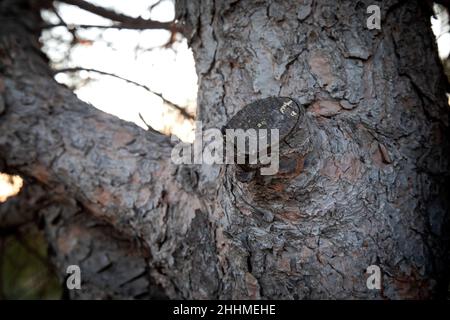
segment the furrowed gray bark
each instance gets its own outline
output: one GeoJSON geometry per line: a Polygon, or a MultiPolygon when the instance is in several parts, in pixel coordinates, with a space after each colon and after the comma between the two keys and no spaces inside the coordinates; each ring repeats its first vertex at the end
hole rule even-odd
{"type": "Polygon", "coordinates": [[[49,242],[49,255],[59,276],[66,297],[74,299],[127,299],[166,298],[165,294],[156,284],[150,273],[149,264],[147,260],[148,256],[138,242],[123,235],[106,223],[93,217],[87,212],[75,201],[49,195],[47,190],[35,182],[28,181],[17,196],[9,199],[4,203],[0,204],[0,232],[7,230],[13,233],[13,228],[21,228],[33,223],[37,224],[43,231],[49,242]],[[67,290],[65,284],[68,275],[66,272],[68,265],[79,265],[82,272],[82,290],[67,290]]]}
{"type": "MultiPolygon", "coordinates": [[[[171,164],[170,155],[172,147],[169,137],[143,130],[136,126],[99,111],[79,100],[71,91],[56,83],[46,61],[39,50],[36,35],[28,26],[37,24],[39,11],[33,12],[26,2],[18,2],[25,7],[1,6],[2,24],[0,35],[1,94],[4,105],[0,119],[0,158],[2,169],[35,179],[54,196],[74,201],[82,210],[84,219],[89,220],[91,216],[110,225],[115,230],[142,246],[147,258],[147,267],[158,286],[162,287],[166,296],[172,298],[191,297],[204,298],[212,295],[214,289],[208,282],[198,284],[192,270],[214,274],[215,265],[208,259],[203,260],[203,254],[211,248],[206,212],[199,198],[189,190],[189,168],[179,168],[171,164]],[[19,13],[19,19],[10,19],[19,13]]],[[[61,231],[72,228],[70,218],[62,225],[54,225],[51,234],[56,234],[68,241],[79,241],[71,250],[85,250],[83,240],[76,239],[77,234],[61,231]]],[[[61,257],[60,267],[70,262],[71,253],[66,252],[67,248],[61,248],[56,255],[61,257]]],[[[92,264],[85,272],[95,274],[102,266],[100,260],[100,265],[92,264]]],[[[58,211],[73,211],[63,207],[58,211]]],[[[117,244],[118,256],[122,250],[117,244]]],[[[95,286],[96,280],[86,286],[95,286]]],[[[76,257],[73,265],[80,261],[76,257]]],[[[126,272],[120,268],[117,273],[126,272]]],[[[57,244],[64,240],[58,238],[57,244]]]]}
{"type": "Polygon", "coordinates": [[[0,203],[0,230],[13,230],[34,221],[36,217],[36,213],[41,205],[41,200],[43,199],[40,186],[35,185],[31,187],[29,186],[21,189],[21,195],[8,198],[4,203],[0,203]]]}
{"type": "Polygon", "coordinates": [[[194,52],[199,80],[198,114],[205,127],[221,127],[247,103],[268,96],[289,96],[307,106],[307,121],[312,124],[309,138],[314,140],[314,149],[305,151],[294,145],[291,151],[297,163],[294,170],[268,178],[258,177],[245,185],[236,181],[232,165],[226,168],[225,182],[218,189],[221,206],[215,211],[227,244],[220,254],[224,272],[222,297],[285,298],[289,299],[322,298],[429,298],[445,294],[447,288],[448,202],[448,111],[441,68],[430,28],[429,11],[417,1],[385,1],[379,4],[382,11],[382,27],[380,31],[366,29],[366,9],[372,1],[270,1],[178,1],[178,14],[194,52]],[[383,270],[382,290],[367,290],[365,268],[376,264],[383,270]]]}
{"type": "Polygon", "coordinates": [[[27,0],[17,7],[3,7],[0,2],[0,94],[5,104],[0,116],[0,169],[35,179],[53,197],[45,209],[40,211],[56,265],[62,276],[68,264],[79,264],[88,276],[84,279],[85,291],[71,294],[73,298],[129,297],[284,299],[339,298],[429,298],[443,296],[448,284],[448,138],[448,107],[427,10],[415,1],[387,1],[382,3],[382,29],[369,31],[366,27],[368,1],[347,1],[336,3],[314,1],[177,1],[177,14],[194,53],[199,80],[198,115],[205,128],[222,127],[246,104],[268,96],[287,96],[299,101],[306,111],[282,154],[279,173],[273,176],[258,176],[245,183],[236,180],[236,166],[176,166],[170,163],[171,143],[167,137],[149,132],[96,110],[79,100],[67,89],[55,83],[36,42],[38,18],[27,0]],[[369,290],[366,286],[366,267],[376,264],[382,269],[382,290],[369,290]]]}

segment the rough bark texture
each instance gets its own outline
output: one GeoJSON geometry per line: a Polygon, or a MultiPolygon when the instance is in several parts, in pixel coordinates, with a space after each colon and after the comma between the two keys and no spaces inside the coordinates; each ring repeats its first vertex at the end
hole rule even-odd
{"type": "Polygon", "coordinates": [[[174,166],[169,158],[172,146],[168,137],[145,131],[95,109],[81,101],[54,80],[37,42],[38,13],[29,1],[4,1],[0,2],[0,169],[34,179],[48,204],[38,209],[62,280],[67,264],[81,265],[83,290],[68,292],[72,298],[264,298],[287,299],[326,298],[429,298],[443,295],[447,289],[448,199],[448,113],[441,70],[429,24],[429,12],[416,1],[386,1],[382,3],[382,29],[370,31],[366,27],[368,1],[347,1],[336,3],[325,1],[178,1],[176,10],[194,53],[199,81],[198,116],[205,127],[223,127],[245,104],[267,96],[290,96],[301,103],[305,111],[282,153],[280,172],[274,176],[256,176],[246,184],[236,180],[236,166],[174,166]],[[365,268],[376,263],[383,270],[382,290],[367,290],[365,268]]]}
{"type": "Polygon", "coordinates": [[[430,27],[428,10],[414,1],[385,1],[380,4],[382,11],[382,29],[370,31],[366,27],[366,9],[374,1],[271,1],[208,1],[179,3],[179,18],[184,21],[196,60],[199,79],[198,114],[206,127],[221,127],[244,105],[256,99],[268,96],[290,96],[304,104],[307,110],[308,135],[302,128],[293,140],[291,154],[297,162],[296,170],[266,179],[260,177],[246,184],[237,183],[231,167],[227,167],[219,193],[221,208],[216,212],[221,218],[219,225],[227,233],[228,245],[220,254],[227,261],[222,282],[229,284],[222,292],[225,297],[308,298],[419,298],[430,297],[446,289],[446,232],[448,188],[445,184],[448,178],[448,109],[443,88],[442,73],[430,27]],[[366,289],[364,271],[371,264],[378,264],[383,272],[383,288],[380,292],[366,289]],[[310,139],[307,150],[301,150],[305,139],[310,139]]]}
{"type": "MultiPolygon", "coordinates": [[[[33,12],[26,2],[18,2],[25,7],[9,6],[1,7],[3,17],[0,31],[1,93],[4,108],[0,117],[0,152],[3,165],[0,169],[18,173],[36,180],[56,197],[74,199],[78,206],[70,209],[60,208],[61,212],[70,211],[76,213],[81,207],[87,221],[92,217],[110,224],[113,228],[141,246],[153,278],[163,287],[168,297],[187,297],[197,294],[201,297],[211,296],[212,292],[198,292],[196,278],[190,279],[190,271],[208,269],[213,265],[209,260],[201,261],[202,255],[213,247],[209,244],[203,251],[201,245],[186,243],[186,236],[208,239],[203,233],[206,222],[200,200],[191,192],[183,191],[182,184],[190,179],[189,169],[177,168],[171,164],[170,153],[172,148],[169,137],[143,130],[136,126],[99,111],[82,102],[69,90],[56,83],[46,61],[39,50],[36,34],[26,25],[37,25],[37,12],[33,12]],[[192,219],[202,222],[191,227],[192,219]],[[194,254],[189,251],[198,248],[194,254]]],[[[86,257],[79,256],[78,251],[90,254],[88,238],[70,232],[72,219],[66,218],[63,223],[52,226],[52,245],[59,257],[67,256],[71,258],[59,259],[60,266],[66,263],[82,265],[86,257]]],[[[121,272],[128,276],[124,268],[118,268],[116,277],[110,277],[110,283],[104,283],[105,288],[117,286],[116,282],[121,272]]],[[[103,261],[98,261],[85,272],[93,274],[104,268],[103,261]]],[[[105,240],[105,245],[97,244],[96,253],[111,251],[110,244],[105,240]]],[[[85,279],[87,288],[93,284],[85,279]]],[[[66,266],[60,271],[65,274],[66,266]]],[[[102,283],[99,278],[95,283],[102,283]]]]}
{"type": "Polygon", "coordinates": [[[44,231],[49,243],[49,252],[56,270],[58,270],[63,290],[65,290],[65,296],[80,299],[127,299],[166,298],[165,293],[155,284],[148,267],[148,256],[137,242],[125,237],[109,225],[91,216],[75,200],[67,200],[50,197],[45,189],[35,182],[29,181],[17,197],[11,198],[0,206],[0,232],[6,231],[12,233],[14,229],[30,223],[35,223],[44,231]],[[65,272],[67,265],[78,264],[82,270],[83,290],[67,291],[65,284],[67,275],[65,272]]]}

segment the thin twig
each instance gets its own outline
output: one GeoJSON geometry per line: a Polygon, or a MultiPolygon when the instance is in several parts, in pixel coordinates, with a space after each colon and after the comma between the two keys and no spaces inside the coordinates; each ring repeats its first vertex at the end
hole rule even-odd
{"type": "Polygon", "coordinates": [[[150,5],[150,7],[148,9],[150,12],[156,7],[160,5],[164,0],[159,0],[154,3],[155,4],[150,5]]]}
{"type": "Polygon", "coordinates": [[[141,119],[146,126],[148,130],[154,130],[145,120],[140,112],[138,114],[140,119],[141,119]]]}
{"type": "Polygon", "coordinates": [[[146,121],[143,117],[141,113],[140,112],[138,113],[139,117],[143,123],[144,123],[147,128],[147,130],[158,134],[162,134],[160,132],[156,130],[146,122],[146,121]]]}
{"type": "Polygon", "coordinates": [[[162,93],[156,92],[151,89],[147,86],[139,83],[135,81],[119,76],[115,74],[95,69],[90,68],[76,67],[67,68],[56,70],[55,74],[67,72],[77,72],[82,71],[93,72],[104,75],[110,76],[124,81],[142,88],[155,95],[162,99],[162,101],[171,107],[177,110],[181,115],[190,120],[194,120],[196,118],[189,113],[182,107],[175,103],[169,100],[162,95],[162,93]]]}
{"type": "Polygon", "coordinates": [[[149,29],[143,26],[135,25],[131,25],[124,23],[108,25],[102,25],[80,24],[70,24],[66,25],[62,23],[58,23],[54,24],[46,24],[42,25],[41,29],[48,29],[63,26],[70,28],[77,29],[95,28],[104,29],[123,29],[140,30],[144,30],[149,29]]]}
{"type": "Polygon", "coordinates": [[[144,19],[140,17],[136,18],[128,16],[124,14],[116,12],[110,9],[93,4],[82,0],[58,0],[61,2],[79,7],[79,8],[92,13],[100,16],[120,23],[128,26],[128,28],[134,26],[134,28],[147,29],[163,29],[171,31],[177,28],[176,27],[174,22],[162,22],[149,19],[144,19]]]}
{"type": "Polygon", "coordinates": [[[59,13],[59,12],[55,6],[53,5],[51,9],[54,14],[56,15],[60,22],[59,24],[66,27],[68,31],[72,34],[73,39],[72,40],[72,44],[74,44],[78,41],[78,37],[76,32],[76,28],[73,27],[68,25],[59,13]]]}

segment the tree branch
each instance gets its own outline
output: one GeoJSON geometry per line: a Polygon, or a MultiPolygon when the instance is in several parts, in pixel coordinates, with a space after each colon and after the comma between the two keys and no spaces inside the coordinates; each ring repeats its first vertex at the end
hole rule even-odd
{"type": "Polygon", "coordinates": [[[160,93],[154,91],[147,86],[139,83],[135,81],[119,76],[115,74],[91,68],[75,67],[71,68],[67,68],[56,70],[54,74],[69,72],[76,72],[81,71],[94,72],[99,74],[108,76],[113,77],[142,88],[154,95],[158,96],[166,104],[175,109],[185,118],[194,121],[195,117],[186,111],[185,108],[171,101],[166,98],[160,93]]]}
{"type": "Polygon", "coordinates": [[[67,27],[70,29],[86,29],[90,28],[107,29],[121,29],[140,30],[144,30],[148,29],[142,26],[125,24],[125,23],[116,24],[108,25],[83,24],[71,24],[57,23],[55,24],[44,24],[41,29],[48,29],[62,26],[67,27]]]}
{"type": "Polygon", "coordinates": [[[0,204],[0,230],[7,229],[14,229],[28,223],[32,222],[35,217],[37,212],[41,206],[41,202],[44,194],[42,188],[35,185],[25,185],[20,191],[18,195],[9,198],[4,202],[0,204]]]}
{"type": "Polygon", "coordinates": [[[217,290],[218,281],[215,260],[214,242],[207,216],[208,210],[202,203],[193,188],[185,189],[181,173],[191,169],[176,166],[171,163],[172,144],[167,136],[143,130],[135,125],[102,112],[79,100],[70,90],[54,81],[53,74],[37,47],[37,43],[23,26],[14,19],[5,20],[0,31],[0,52],[7,53],[0,56],[0,94],[5,102],[5,108],[0,117],[0,161],[8,170],[36,180],[58,197],[75,199],[85,212],[95,216],[97,220],[105,221],[117,231],[138,242],[149,256],[149,269],[169,297],[211,297],[217,290]],[[199,282],[191,279],[191,269],[207,275],[199,282]],[[184,290],[176,288],[180,284],[184,290]],[[201,235],[202,245],[198,242],[201,235]]]}
{"type": "Polygon", "coordinates": [[[84,10],[119,23],[121,24],[123,28],[136,29],[164,29],[173,32],[179,31],[178,28],[174,22],[161,22],[148,19],[144,19],[140,17],[136,18],[131,17],[100,6],[98,6],[88,2],[80,0],[60,0],[60,2],[76,6],[84,10]]]}
{"type": "Polygon", "coordinates": [[[64,287],[67,265],[79,265],[83,273],[83,291],[74,290],[67,293],[70,298],[95,299],[126,298],[165,298],[164,294],[159,286],[155,284],[149,270],[148,255],[138,243],[129,239],[115,230],[110,226],[94,218],[77,203],[68,199],[57,199],[35,182],[29,181],[18,195],[0,205],[0,232],[7,230],[9,234],[14,235],[23,246],[27,250],[45,265],[50,262],[31,247],[17,228],[19,220],[23,223],[28,223],[34,219],[41,221],[44,232],[50,247],[52,265],[48,268],[56,271],[64,287]],[[6,217],[10,220],[1,219],[6,217]]]}

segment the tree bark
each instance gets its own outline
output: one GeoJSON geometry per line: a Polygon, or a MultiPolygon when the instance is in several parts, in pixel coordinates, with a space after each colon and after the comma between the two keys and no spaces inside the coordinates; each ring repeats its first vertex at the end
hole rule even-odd
{"type": "MultiPolygon", "coordinates": [[[[56,83],[46,61],[39,50],[36,34],[28,25],[38,26],[39,11],[32,11],[27,2],[18,2],[21,6],[2,7],[2,27],[0,31],[1,93],[4,104],[0,120],[0,151],[2,168],[36,180],[58,199],[74,199],[79,207],[97,219],[109,223],[116,230],[143,247],[149,262],[149,271],[157,283],[164,288],[167,297],[210,297],[216,289],[214,266],[207,255],[213,248],[204,206],[189,185],[196,176],[189,169],[172,165],[170,155],[172,147],[169,137],[144,130],[134,125],[99,111],[81,101],[68,89],[56,83]],[[212,275],[202,277],[206,283],[197,284],[196,276],[189,275],[192,269],[212,275]],[[194,247],[199,249],[192,253],[194,247]]],[[[70,227],[65,224],[52,226],[52,233],[66,239],[51,242],[58,256],[70,255],[66,250],[65,243],[76,240],[77,235],[61,231],[70,227]]],[[[103,267],[104,260],[93,266],[85,272],[94,274],[103,267]]],[[[81,264],[84,260],[74,253],[70,264],[81,264]]],[[[86,250],[80,241],[71,250],[86,250]]],[[[59,270],[65,274],[67,266],[59,270]]],[[[59,262],[61,266],[70,259],[59,262]]]]}
{"type": "MultiPolygon", "coordinates": [[[[194,54],[199,79],[198,114],[205,127],[220,127],[249,102],[268,96],[286,96],[294,98],[307,108],[306,121],[310,123],[313,150],[300,150],[301,140],[290,150],[299,169],[267,179],[260,177],[244,185],[235,180],[232,167],[225,168],[224,182],[220,188],[221,208],[217,210],[225,217],[220,224],[229,237],[227,249],[219,253],[229,262],[227,282],[235,282],[235,286],[226,293],[231,297],[286,298],[421,298],[443,295],[447,288],[448,198],[448,108],[445,97],[443,76],[430,26],[428,9],[416,1],[385,1],[381,3],[382,27],[379,31],[366,29],[366,9],[372,1],[304,1],[300,4],[294,1],[269,2],[243,1],[178,1],[178,16],[183,22],[194,54]],[[367,266],[377,264],[383,272],[382,290],[367,290],[364,273],[367,266]]],[[[294,140],[305,133],[299,130],[294,140]]]]}
{"type": "Polygon", "coordinates": [[[430,28],[428,10],[417,1],[383,1],[381,31],[366,29],[368,1],[348,1],[337,3],[304,0],[301,4],[293,1],[177,1],[177,16],[194,52],[199,83],[198,116],[205,128],[222,127],[246,104],[267,96],[288,96],[300,102],[303,114],[280,159],[280,172],[273,176],[256,176],[246,183],[237,180],[235,165],[174,165],[169,157],[173,145],[168,137],[147,131],[92,108],[54,80],[46,60],[39,51],[37,26],[40,22],[34,1],[0,1],[0,94],[4,107],[0,112],[0,169],[34,179],[50,204],[39,210],[55,263],[63,280],[67,264],[81,265],[83,290],[68,292],[71,298],[248,298],[252,299],[373,298],[431,298],[445,295],[448,283],[448,138],[448,113],[442,72],[430,28]],[[377,264],[383,273],[381,290],[369,290],[366,285],[366,267],[377,264]]]}

